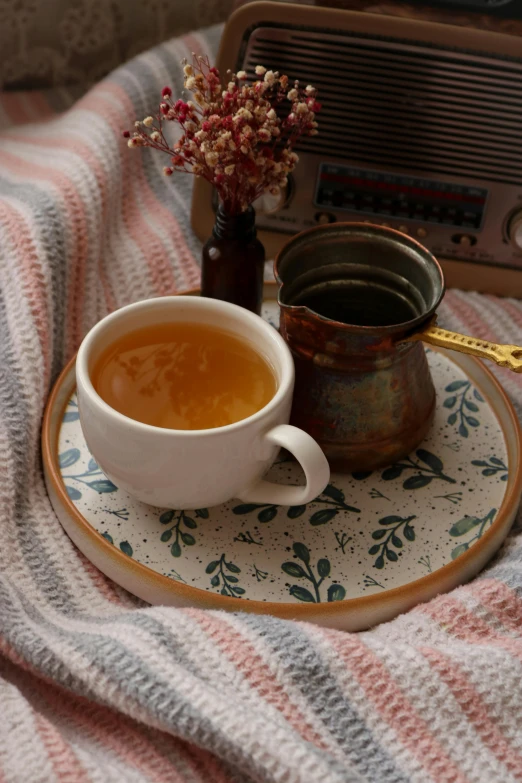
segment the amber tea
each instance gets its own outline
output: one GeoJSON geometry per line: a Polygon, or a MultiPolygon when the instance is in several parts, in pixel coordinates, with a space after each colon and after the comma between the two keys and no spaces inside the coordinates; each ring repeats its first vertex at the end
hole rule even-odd
{"type": "Polygon", "coordinates": [[[201,324],[181,322],[152,325],[126,334],[107,347],[96,362],[90,377],[95,389],[105,402],[119,412],[135,420],[158,427],[182,430],[195,430],[221,427],[248,417],[265,406],[276,393],[276,380],[274,371],[266,359],[260,355],[252,345],[228,332],[215,327],[201,324]]]}

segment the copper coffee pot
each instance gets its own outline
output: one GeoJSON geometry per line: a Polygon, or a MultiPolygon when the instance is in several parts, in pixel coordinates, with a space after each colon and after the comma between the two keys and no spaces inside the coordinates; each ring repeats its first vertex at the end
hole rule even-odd
{"type": "Polygon", "coordinates": [[[421,442],[430,426],[435,408],[435,392],[422,342],[490,359],[517,372],[522,372],[522,346],[496,344],[439,328],[436,324],[436,310],[445,293],[443,271],[432,254],[412,238],[392,229],[360,223],[335,223],[311,229],[295,236],[282,249],[275,260],[275,274],[280,286],[281,332],[293,353],[296,369],[296,382],[291,422],[306,430],[323,448],[333,470],[352,471],[372,470],[401,459],[421,442]]]}

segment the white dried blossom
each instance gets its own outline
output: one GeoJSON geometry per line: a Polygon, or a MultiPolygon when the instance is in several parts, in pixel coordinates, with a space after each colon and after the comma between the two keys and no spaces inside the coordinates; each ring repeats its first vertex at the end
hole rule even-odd
{"type": "Polygon", "coordinates": [[[195,92],[197,93],[194,93],[194,99],[197,104],[203,109],[208,108],[208,105],[206,101],[204,96],[199,92],[195,92]]]}
{"type": "Polygon", "coordinates": [[[242,81],[243,80],[247,79],[247,75],[246,71],[242,70],[239,70],[236,75],[238,79],[242,81]]]}
{"type": "Polygon", "coordinates": [[[306,103],[301,102],[297,104],[296,111],[297,114],[304,114],[308,112],[309,111],[308,107],[306,103]]]}
{"type": "Polygon", "coordinates": [[[130,138],[127,143],[127,146],[130,148],[134,148],[132,147],[138,146],[137,143],[137,139],[133,138],[130,138]]]}
{"type": "Polygon", "coordinates": [[[141,124],[142,124],[141,121],[136,120],[134,123],[134,127],[136,128],[140,128],[141,124]]]}
{"type": "Polygon", "coordinates": [[[143,125],[147,127],[151,127],[153,125],[154,121],[153,117],[151,116],[146,116],[143,121],[143,125]]]}
{"type": "MultiPolygon", "coordinates": [[[[198,140],[204,140],[207,136],[208,135],[206,131],[202,130],[198,130],[194,135],[198,140]]],[[[203,147],[203,145],[200,146],[203,147]]]]}
{"type": "Polygon", "coordinates": [[[159,132],[157,131],[155,131],[150,134],[150,138],[155,142],[157,142],[161,140],[161,136],[159,132]]]}
{"type": "Polygon", "coordinates": [[[269,70],[264,75],[264,82],[270,86],[272,86],[274,83],[276,79],[276,75],[273,71],[269,70]]]}
{"type": "Polygon", "coordinates": [[[273,121],[277,119],[277,115],[276,111],[272,108],[267,112],[267,117],[268,119],[273,121]]]}
{"type": "Polygon", "coordinates": [[[193,121],[189,120],[185,122],[185,130],[192,133],[196,131],[197,127],[197,126],[193,121]]]}
{"type": "Polygon", "coordinates": [[[184,68],[183,69],[185,76],[193,76],[194,72],[193,67],[189,64],[185,64],[184,68]]]}
{"type": "Polygon", "coordinates": [[[254,134],[254,132],[251,126],[247,124],[243,126],[242,131],[243,135],[247,138],[251,138],[254,134]]]}
{"type": "Polygon", "coordinates": [[[298,91],[294,88],[287,93],[287,96],[288,100],[293,101],[297,99],[298,97],[298,91]]]}
{"type": "Polygon", "coordinates": [[[269,130],[266,128],[260,128],[258,131],[258,138],[263,142],[269,142],[271,138],[271,134],[269,130]]]}
{"type": "Polygon", "coordinates": [[[228,142],[229,149],[234,152],[237,148],[236,144],[235,144],[234,140],[230,139],[228,142]]]}
{"type": "Polygon", "coordinates": [[[312,95],[316,92],[315,88],[311,85],[307,85],[305,89],[305,91],[308,95],[312,95]]]}
{"type": "Polygon", "coordinates": [[[194,174],[198,175],[202,174],[204,170],[202,165],[198,163],[196,163],[192,165],[192,170],[194,174]]]}
{"type": "Polygon", "coordinates": [[[260,65],[258,65],[255,67],[255,71],[256,75],[261,76],[263,76],[266,72],[267,69],[264,67],[260,65]]]}
{"type": "Polygon", "coordinates": [[[237,122],[242,119],[249,121],[252,120],[253,116],[251,112],[247,109],[245,107],[241,107],[233,117],[234,122],[237,122]]]}
{"type": "Polygon", "coordinates": [[[211,151],[205,155],[205,160],[208,166],[212,168],[214,168],[217,164],[219,160],[219,156],[217,152],[211,151]]]}
{"type": "Polygon", "coordinates": [[[185,81],[184,85],[186,89],[191,90],[195,89],[196,87],[196,80],[192,76],[188,78],[185,81]]]}
{"type": "Polygon", "coordinates": [[[230,164],[224,168],[224,173],[228,175],[234,174],[235,166],[234,164],[230,164]]]}
{"type": "Polygon", "coordinates": [[[233,92],[236,90],[236,86],[235,82],[231,81],[228,84],[228,90],[229,92],[233,92]]]}
{"type": "Polygon", "coordinates": [[[247,146],[243,144],[240,147],[241,152],[246,155],[247,155],[249,151],[247,146]]]}

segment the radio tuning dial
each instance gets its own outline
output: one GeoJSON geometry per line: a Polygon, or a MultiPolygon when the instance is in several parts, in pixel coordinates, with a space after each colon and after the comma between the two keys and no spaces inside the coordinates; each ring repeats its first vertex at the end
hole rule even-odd
{"type": "Polygon", "coordinates": [[[522,209],[513,214],[509,222],[507,232],[509,240],[513,248],[518,251],[522,251],[522,209]]]}

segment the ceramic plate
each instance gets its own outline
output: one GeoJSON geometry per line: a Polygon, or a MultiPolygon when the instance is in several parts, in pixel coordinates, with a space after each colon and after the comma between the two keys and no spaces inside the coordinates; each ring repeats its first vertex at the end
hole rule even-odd
{"type": "MultiPolygon", "coordinates": [[[[517,418],[502,389],[482,363],[470,357],[428,349],[428,358],[437,391],[438,406],[432,430],[419,448],[397,464],[372,473],[334,474],[322,495],[305,506],[286,507],[232,501],[216,508],[159,509],[134,500],[105,477],[86,448],[76,403],[73,359],[58,381],[49,402],[43,430],[43,455],[49,494],[59,518],[71,538],[94,564],[124,587],[150,603],[263,612],[354,630],[369,627],[470,578],[485,564],[503,541],[515,516],[521,492],[519,428],[517,418]]],[[[268,476],[273,480],[298,484],[302,478],[299,467],[282,453],[268,476]]],[[[279,320],[274,287],[267,286],[263,316],[276,326],[279,320]]]]}

